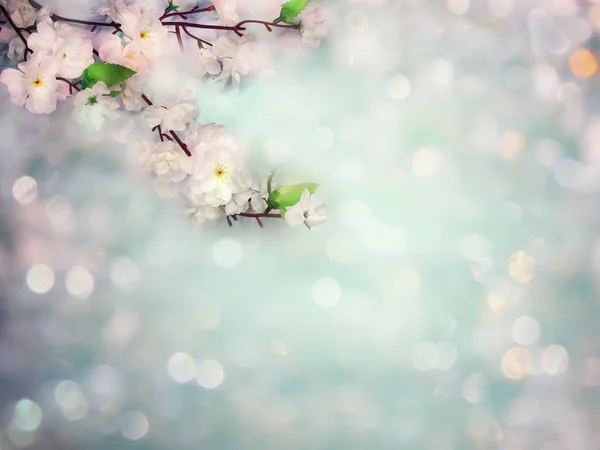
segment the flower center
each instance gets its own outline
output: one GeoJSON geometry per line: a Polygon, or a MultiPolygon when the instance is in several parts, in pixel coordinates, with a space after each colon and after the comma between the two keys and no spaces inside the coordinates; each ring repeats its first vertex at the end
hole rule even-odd
{"type": "Polygon", "coordinates": [[[67,54],[65,53],[63,53],[62,58],[63,60],[67,58],[67,54]]]}
{"type": "Polygon", "coordinates": [[[151,38],[151,34],[147,31],[145,30],[141,30],[139,34],[140,38],[146,40],[150,39],[151,38]]]}
{"type": "Polygon", "coordinates": [[[37,87],[41,87],[43,86],[43,82],[41,78],[39,77],[36,78],[36,79],[31,82],[32,86],[37,87]]]}
{"type": "Polygon", "coordinates": [[[227,172],[226,168],[219,163],[218,162],[214,170],[214,175],[217,179],[221,179],[225,177],[227,173],[227,172]]]}
{"type": "Polygon", "coordinates": [[[93,96],[89,97],[86,103],[86,105],[90,105],[92,106],[97,104],[98,102],[97,98],[96,96],[93,96]]]}

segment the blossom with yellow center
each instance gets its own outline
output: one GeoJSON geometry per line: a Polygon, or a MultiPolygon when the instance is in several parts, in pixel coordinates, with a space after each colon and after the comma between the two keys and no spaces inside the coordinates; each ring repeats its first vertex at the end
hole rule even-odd
{"type": "Polygon", "coordinates": [[[31,82],[31,85],[36,88],[43,87],[43,80],[38,76],[36,79],[31,82]]]}
{"type": "Polygon", "coordinates": [[[214,175],[217,180],[217,181],[222,180],[227,177],[227,168],[222,165],[222,164],[218,162],[214,170],[214,175]]]}

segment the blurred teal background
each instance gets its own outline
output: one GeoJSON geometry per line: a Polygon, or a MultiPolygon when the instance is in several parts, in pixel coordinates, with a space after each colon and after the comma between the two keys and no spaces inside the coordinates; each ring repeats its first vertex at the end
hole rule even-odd
{"type": "MultiPolygon", "coordinates": [[[[0,268],[4,312],[0,344],[1,449],[272,449],[591,450],[600,448],[599,215],[600,136],[598,66],[600,3],[581,0],[342,0],[325,3],[333,11],[330,35],[316,51],[303,47],[291,36],[255,30],[273,49],[269,74],[245,81],[237,92],[207,80],[199,91],[200,122],[219,122],[246,144],[249,164],[265,173],[278,166],[277,182],[316,180],[321,184],[318,194],[327,204],[329,222],[308,232],[273,220],[260,229],[252,219],[195,230],[182,219],[180,206],[170,198],[158,195],[149,181],[128,169],[128,155],[135,150],[136,136],[125,133],[121,143],[98,144],[71,125],[67,107],[50,117],[34,117],[10,104],[6,90],[1,88],[0,190],[2,194],[0,268]]],[[[56,11],[66,16],[69,8],[55,1],[56,11]]],[[[244,3],[251,16],[254,2],[244,3]]]]}

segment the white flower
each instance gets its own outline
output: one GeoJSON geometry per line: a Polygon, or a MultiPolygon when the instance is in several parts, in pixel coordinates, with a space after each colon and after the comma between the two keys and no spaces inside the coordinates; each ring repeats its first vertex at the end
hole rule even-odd
{"type": "Polygon", "coordinates": [[[191,188],[194,193],[199,195],[204,194],[205,201],[212,206],[223,206],[228,204],[235,194],[247,191],[249,184],[247,175],[244,170],[242,154],[235,141],[225,131],[223,127],[210,124],[200,126],[194,123],[190,128],[190,133],[186,140],[188,147],[192,149],[193,157],[184,163],[184,170],[194,175],[191,184],[191,188]]]}
{"type": "Polygon", "coordinates": [[[213,206],[218,206],[225,205],[230,202],[235,194],[245,190],[245,184],[242,162],[240,156],[225,147],[218,146],[208,151],[204,156],[202,164],[198,165],[193,175],[193,179],[191,187],[192,191],[197,194],[205,194],[206,202],[213,206]]]}
{"type": "Polygon", "coordinates": [[[187,157],[177,145],[171,141],[158,142],[152,146],[146,145],[142,147],[142,151],[141,156],[143,165],[146,169],[154,172],[160,181],[171,182],[181,182],[187,175],[181,166],[181,161],[187,157]]]}
{"type": "Polygon", "coordinates": [[[239,84],[242,76],[247,76],[257,71],[261,66],[261,55],[255,41],[250,36],[244,36],[234,41],[225,36],[221,36],[214,44],[213,49],[214,54],[223,62],[223,67],[221,75],[218,79],[225,80],[231,78],[235,84],[239,84]]]}
{"type": "Polygon", "coordinates": [[[143,92],[140,85],[140,81],[138,75],[134,75],[119,86],[121,90],[121,99],[126,109],[130,111],[138,111],[146,104],[142,97],[143,92]]]}
{"type": "Polygon", "coordinates": [[[130,42],[134,43],[142,54],[152,60],[158,57],[162,53],[162,49],[167,37],[167,31],[158,18],[154,16],[153,10],[142,12],[135,10],[130,10],[128,14],[121,14],[120,19],[121,27],[126,37],[130,42]]]}
{"type": "Polygon", "coordinates": [[[320,47],[321,41],[328,33],[328,13],[324,8],[310,4],[300,15],[301,22],[300,29],[302,36],[302,41],[307,45],[316,48],[320,47]]]}
{"type": "Polygon", "coordinates": [[[203,195],[194,194],[189,188],[187,191],[180,193],[180,199],[186,208],[185,213],[188,218],[195,224],[201,224],[213,221],[223,216],[224,212],[221,208],[208,205],[205,200],[203,195]]]}
{"type": "Polygon", "coordinates": [[[45,55],[39,55],[26,62],[18,65],[19,70],[13,69],[6,69],[0,73],[0,82],[6,85],[9,91],[11,100],[13,103],[20,106],[25,105],[30,112],[40,114],[47,114],[53,112],[56,108],[57,102],[59,95],[57,91],[58,85],[55,75],[55,70],[52,61],[45,55]]]}
{"type": "Polygon", "coordinates": [[[97,7],[92,8],[91,13],[93,14],[110,17],[114,21],[120,23],[122,16],[127,14],[133,9],[124,2],[124,0],[108,0],[104,3],[96,6],[97,7]]]}
{"type": "Polygon", "coordinates": [[[221,22],[226,25],[234,25],[240,22],[238,11],[238,6],[239,0],[211,0],[214,6],[221,22]]]}
{"type": "Polygon", "coordinates": [[[326,221],[325,205],[321,204],[316,204],[308,189],[305,188],[298,203],[288,208],[285,213],[284,219],[290,226],[295,227],[303,223],[309,228],[320,225],[326,221]]]}
{"type": "Polygon", "coordinates": [[[113,120],[118,119],[119,113],[115,110],[119,108],[118,99],[107,96],[111,91],[103,82],[98,82],[91,88],[86,89],[80,92],[75,96],[73,116],[78,123],[90,123],[93,128],[99,130],[106,119],[113,120]]]}
{"type": "Polygon", "coordinates": [[[26,28],[34,24],[36,19],[36,11],[27,0],[7,0],[7,8],[12,19],[19,28],[26,28]]]}
{"type": "Polygon", "coordinates": [[[94,62],[93,55],[93,48],[91,40],[86,37],[85,33],[66,24],[58,22],[54,23],[43,22],[37,25],[37,32],[30,35],[28,39],[28,46],[35,52],[44,52],[54,57],[56,65],[56,72],[58,76],[72,79],[81,76],[85,68],[94,62]]]}
{"type": "Polygon", "coordinates": [[[52,13],[51,12],[47,6],[43,6],[37,13],[36,23],[39,25],[41,23],[53,24],[53,21],[51,17],[52,13]]]}
{"type": "Polygon", "coordinates": [[[153,105],[146,109],[146,119],[150,128],[154,128],[159,124],[164,132],[173,130],[174,131],[180,131],[184,130],[187,124],[194,121],[197,116],[197,108],[193,103],[183,102],[168,107],[153,105]]]}
{"type": "Polygon", "coordinates": [[[218,75],[221,71],[221,67],[214,53],[210,48],[203,47],[198,49],[198,58],[199,62],[198,66],[199,70],[199,75],[203,76],[207,74],[214,75],[218,75]]]}
{"type": "Polygon", "coordinates": [[[26,49],[25,45],[21,39],[18,36],[14,36],[9,42],[8,52],[7,55],[9,59],[14,60],[22,60],[24,57],[25,49],[26,49]]]}
{"type": "Polygon", "coordinates": [[[267,206],[266,203],[266,199],[268,198],[267,183],[267,178],[255,175],[252,179],[252,181],[248,191],[250,195],[250,202],[253,212],[261,213],[265,211],[267,206]]]}
{"type": "Polygon", "coordinates": [[[143,55],[138,45],[132,42],[130,42],[123,46],[120,38],[114,35],[110,34],[105,39],[98,49],[100,58],[104,61],[110,63],[122,65],[140,73],[146,70],[150,65],[149,59],[143,55]]]}
{"type": "Polygon", "coordinates": [[[249,201],[250,195],[249,191],[242,191],[242,192],[234,194],[231,199],[228,203],[224,205],[224,208],[226,215],[232,215],[246,212],[249,209],[250,205],[249,201]]]}

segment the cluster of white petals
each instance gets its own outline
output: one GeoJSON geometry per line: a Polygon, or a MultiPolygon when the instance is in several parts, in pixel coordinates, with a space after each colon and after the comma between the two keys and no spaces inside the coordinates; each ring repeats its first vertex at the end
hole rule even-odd
{"type": "Polygon", "coordinates": [[[314,48],[319,48],[321,41],[328,34],[330,19],[327,10],[319,6],[313,5],[309,5],[300,15],[300,28],[303,43],[314,48]]]}
{"type": "Polygon", "coordinates": [[[42,53],[51,56],[55,71],[58,76],[73,79],[81,76],[86,67],[94,62],[93,55],[93,47],[91,42],[82,31],[74,28],[67,24],[58,22],[40,22],[37,27],[37,33],[33,33],[28,40],[28,46],[36,53],[42,53]]]}
{"type": "MultiPolygon", "coordinates": [[[[141,111],[149,128],[158,135],[154,142],[143,142],[139,152],[139,166],[153,177],[163,192],[176,193],[185,206],[186,213],[194,223],[201,224],[227,216],[282,217],[293,227],[303,223],[310,228],[323,223],[326,218],[323,205],[316,204],[307,189],[296,205],[269,214],[277,204],[268,202],[267,179],[246,168],[243,149],[221,126],[214,124],[198,124],[197,85],[185,83],[174,101],[163,104],[154,103],[148,93],[149,72],[168,47],[168,26],[174,26],[180,46],[183,32],[195,43],[195,74],[214,77],[218,81],[239,85],[244,77],[256,76],[264,69],[266,58],[265,50],[255,38],[230,27],[241,22],[238,13],[239,0],[212,0],[213,8],[199,7],[197,0],[168,0],[164,10],[148,9],[130,0],[108,0],[92,9],[93,14],[108,18],[101,22],[65,19],[51,14],[46,7],[37,12],[27,0],[0,0],[1,9],[26,36],[9,26],[0,27],[0,43],[9,43],[9,57],[21,62],[16,67],[0,71],[0,83],[6,85],[12,102],[38,114],[49,114],[57,108],[57,103],[74,94],[72,117],[81,125],[97,131],[109,121],[121,128],[119,120],[126,116],[118,110],[141,111]],[[216,10],[219,25],[212,25],[217,35],[208,42],[193,35],[166,17],[172,18],[178,24],[187,19],[178,13],[191,10],[190,15],[202,12],[213,18],[216,10]],[[101,32],[93,40],[99,45],[94,49],[90,33],[99,27],[101,32]]],[[[318,46],[326,31],[324,13],[318,8],[307,8],[301,17],[300,28],[303,41],[312,46],[318,46]]],[[[269,22],[248,21],[268,26],[269,22]]]]}
{"type": "Polygon", "coordinates": [[[102,82],[98,82],[91,88],[83,90],[76,95],[74,102],[75,108],[73,112],[73,116],[79,123],[92,125],[90,126],[98,131],[102,126],[105,120],[115,120],[119,118],[119,113],[116,111],[119,106],[118,100],[108,95],[112,91],[102,82]]]}
{"type": "Polygon", "coordinates": [[[219,79],[226,81],[231,79],[234,84],[239,84],[242,76],[249,76],[257,73],[262,69],[264,60],[264,54],[258,46],[254,37],[246,36],[230,38],[227,36],[221,36],[214,44],[212,48],[215,56],[222,61],[222,71],[219,79]]]}
{"type": "MultiPolygon", "coordinates": [[[[93,62],[93,49],[91,41],[83,32],[63,23],[54,23],[50,18],[49,10],[42,9],[39,14],[24,0],[13,0],[8,2],[8,10],[14,13],[10,15],[14,22],[32,26],[37,21],[37,32],[31,33],[26,44],[32,52],[29,61],[18,64],[18,69],[6,69],[0,73],[0,82],[7,86],[13,103],[20,106],[24,105],[30,112],[38,114],[49,114],[55,110],[58,102],[66,99],[70,94],[68,79],[73,79],[81,76],[85,68],[93,62]]],[[[23,42],[18,50],[13,49],[13,53],[25,53],[25,46],[23,42]]]]}
{"type": "Polygon", "coordinates": [[[296,227],[304,223],[309,229],[322,224],[326,221],[327,217],[325,211],[325,207],[322,203],[318,203],[310,193],[308,189],[305,189],[302,193],[300,200],[294,205],[288,208],[287,209],[284,216],[285,221],[292,227],[296,227]]]}

